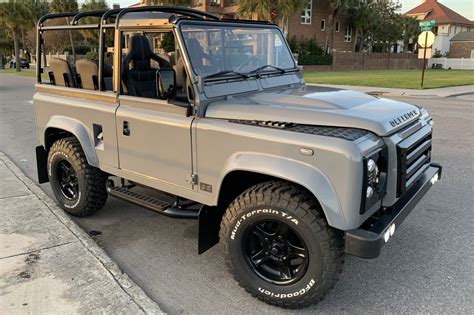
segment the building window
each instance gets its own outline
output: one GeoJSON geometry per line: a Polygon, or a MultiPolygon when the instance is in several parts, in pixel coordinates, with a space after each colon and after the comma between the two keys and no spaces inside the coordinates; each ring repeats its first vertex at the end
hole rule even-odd
{"type": "Polygon", "coordinates": [[[351,42],[352,36],[352,27],[350,26],[346,26],[346,28],[344,36],[344,41],[347,42],[351,42]]]}
{"type": "Polygon", "coordinates": [[[312,10],[312,0],[308,0],[307,4],[306,5],[303,9],[301,16],[301,24],[311,24],[312,10]]]}
{"type": "Polygon", "coordinates": [[[340,30],[340,23],[338,20],[335,25],[335,32],[339,32],[340,30]]]}
{"type": "Polygon", "coordinates": [[[321,22],[321,31],[323,31],[324,33],[325,29],[325,19],[322,19],[321,22]]]}

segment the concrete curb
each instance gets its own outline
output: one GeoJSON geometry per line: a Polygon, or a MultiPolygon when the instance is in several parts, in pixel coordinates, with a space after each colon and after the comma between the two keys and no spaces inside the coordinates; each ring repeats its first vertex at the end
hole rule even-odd
{"type": "Polygon", "coordinates": [[[146,314],[165,314],[161,309],[158,304],[151,299],[135,282],[130,279],[128,275],[121,271],[119,267],[92,238],[64,213],[49,196],[44,193],[39,186],[30,179],[24,175],[22,171],[2,152],[0,152],[0,158],[19,180],[24,183],[27,188],[50,209],[52,213],[84,246],[102,265],[112,276],[116,282],[138,307],[146,314]]]}

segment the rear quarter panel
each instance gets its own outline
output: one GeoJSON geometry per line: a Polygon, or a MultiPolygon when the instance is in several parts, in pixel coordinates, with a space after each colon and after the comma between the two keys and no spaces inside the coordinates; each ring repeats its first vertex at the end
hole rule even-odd
{"type": "Polygon", "coordinates": [[[45,131],[49,128],[61,128],[74,134],[78,137],[85,151],[89,150],[95,153],[97,161],[98,167],[106,165],[116,168],[118,167],[118,157],[115,120],[115,112],[117,108],[117,98],[115,94],[110,92],[101,92],[84,90],[80,89],[36,84],[36,92],[33,98],[34,108],[40,144],[45,145],[45,131]],[[96,145],[93,128],[94,124],[101,126],[103,134],[103,145],[96,145]],[[84,129],[88,140],[80,139],[86,135],[77,134],[77,126],[72,126],[77,123],[84,129]],[[90,148],[84,148],[84,146],[93,146],[90,148]]]}

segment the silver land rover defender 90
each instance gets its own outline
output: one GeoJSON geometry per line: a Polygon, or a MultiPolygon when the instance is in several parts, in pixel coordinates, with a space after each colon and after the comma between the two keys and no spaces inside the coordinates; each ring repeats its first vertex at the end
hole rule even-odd
{"type": "Polygon", "coordinates": [[[252,295],[270,304],[290,308],[304,307],[321,300],[337,281],[346,254],[367,258],[377,257],[383,247],[394,235],[402,222],[441,175],[441,166],[431,162],[432,119],[426,110],[413,105],[351,91],[312,92],[304,85],[302,69],[298,67],[280,29],[275,25],[252,21],[224,20],[207,13],[185,8],[160,6],[46,15],[37,24],[37,55],[42,56],[45,32],[76,31],[97,32],[98,62],[82,59],[74,63],[51,57],[46,65],[39,57],[34,105],[40,144],[36,149],[39,183],[49,182],[60,206],[74,216],[90,215],[104,206],[108,196],[117,197],[171,217],[199,220],[199,254],[219,243],[229,269],[237,281],[252,295]],[[69,16],[70,24],[49,23],[55,19],[64,20],[69,16]]]}

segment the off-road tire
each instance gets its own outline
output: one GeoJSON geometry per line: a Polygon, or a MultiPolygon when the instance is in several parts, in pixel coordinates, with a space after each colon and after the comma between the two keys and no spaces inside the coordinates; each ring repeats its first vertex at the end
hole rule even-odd
{"type": "Polygon", "coordinates": [[[228,207],[221,222],[220,233],[220,246],[227,266],[230,272],[241,286],[253,296],[269,304],[285,308],[301,308],[317,303],[333,288],[341,272],[344,259],[344,247],[343,236],[341,232],[329,227],[319,204],[312,195],[298,186],[282,181],[271,181],[255,185],[247,190],[235,199],[228,207]],[[273,220],[286,220],[289,226],[303,238],[308,248],[309,262],[306,272],[302,278],[296,282],[288,285],[270,283],[255,273],[244,256],[243,240],[246,229],[262,220],[273,220]]]}
{"type": "Polygon", "coordinates": [[[79,142],[75,137],[69,137],[58,140],[52,144],[48,154],[47,167],[49,180],[54,194],[61,208],[72,215],[80,217],[91,215],[102,208],[105,204],[108,196],[106,189],[106,184],[107,176],[99,169],[91,166],[87,163],[87,159],[79,142]],[[76,175],[78,191],[77,197],[71,200],[67,198],[61,191],[58,176],[58,166],[61,161],[66,161],[72,168],[76,175]]]}

